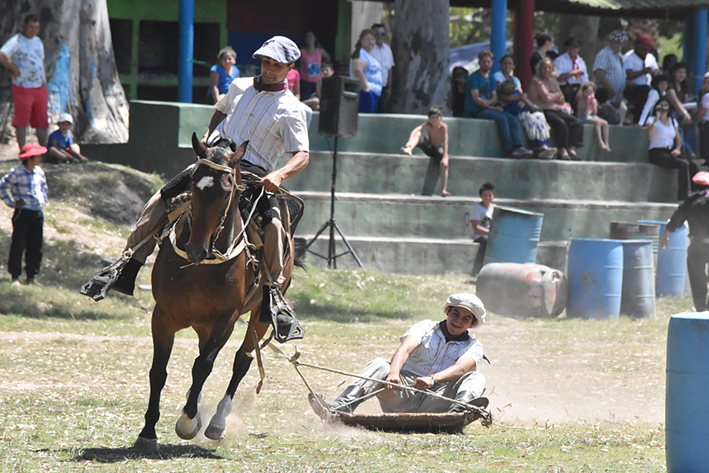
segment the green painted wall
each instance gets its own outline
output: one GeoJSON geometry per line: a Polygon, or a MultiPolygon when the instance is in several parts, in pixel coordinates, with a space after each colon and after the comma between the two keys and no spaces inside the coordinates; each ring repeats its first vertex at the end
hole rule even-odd
{"type": "MultiPolygon", "coordinates": [[[[135,99],[137,95],[137,87],[139,82],[159,86],[177,86],[177,76],[173,77],[139,78],[138,64],[141,20],[179,22],[179,0],[161,0],[157,1],[135,0],[107,0],[109,19],[128,19],[133,21],[132,34],[132,49],[131,53],[132,61],[130,74],[121,74],[120,78],[123,85],[128,89],[129,99],[135,99]]],[[[227,0],[197,0],[194,6],[194,23],[218,23],[220,28],[219,39],[220,48],[227,44],[227,35],[226,22],[227,0]]],[[[208,86],[208,79],[201,78],[195,78],[194,84],[208,86]]],[[[173,47],[178,48],[177,43],[173,47]]],[[[213,53],[216,56],[218,50],[213,53]]]]}

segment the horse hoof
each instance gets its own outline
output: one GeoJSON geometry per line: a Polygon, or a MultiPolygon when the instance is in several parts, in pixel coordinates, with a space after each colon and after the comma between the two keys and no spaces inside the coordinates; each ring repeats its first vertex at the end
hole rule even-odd
{"type": "Polygon", "coordinates": [[[175,429],[176,433],[181,439],[186,440],[192,440],[198,433],[202,426],[201,416],[198,412],[194,419],[189,419],[185,413],[183,412],[179,418],[176,423],[175,429]]]}
{"type": "Polygon", "coordinates": [[[205,430],[204,435],[208,438],[212,440],[219,441],[225,439],[225,435],[226,425],[219,425],[211,423],[205,430]]]}
{"type": "Polygon", "coordinates": [[[141,437],[138,437],[133,447],[136,451],[143,453],[156,453],[158,449],[157,444],[157,439],[149,439],[141,437]]]}

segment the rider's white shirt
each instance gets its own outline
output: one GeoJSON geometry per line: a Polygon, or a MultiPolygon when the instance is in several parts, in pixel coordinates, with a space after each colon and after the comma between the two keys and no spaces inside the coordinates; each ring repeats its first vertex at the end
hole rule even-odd
{"type": "Polygon", "coordinates": [[[244,90],[235,81],[217,104],[216,108],[227,116],[216,129],[221,135],[229,137],[238,145],[248,140],[249,145],[243,159],[251,164],[260,165],[270,172],[276,168],[278,159],[284,152],[293,153],[309,150],[309,140],[305,113],[299,102],[289,90],[273,92],[257,91],[252,85],[244,90]]]}

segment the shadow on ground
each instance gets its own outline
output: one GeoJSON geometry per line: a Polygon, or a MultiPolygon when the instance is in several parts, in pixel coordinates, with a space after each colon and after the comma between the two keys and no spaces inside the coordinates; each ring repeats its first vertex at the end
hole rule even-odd
{"type": "Polygon", "coordinates": [[[146,458],[162,460],[169,460],[177,458],[195,458],[219,460],[227,460],[229,459],[216,454],[211,450],[195,445],[167,445],[159,445],[157,452],[149,453],[141,452],[136,450],[131,447],[111,448],[91,448],[81,449],[77,455],[69,461],[74,462],[118,463],[126,460],[130,460],[146,458]]]}

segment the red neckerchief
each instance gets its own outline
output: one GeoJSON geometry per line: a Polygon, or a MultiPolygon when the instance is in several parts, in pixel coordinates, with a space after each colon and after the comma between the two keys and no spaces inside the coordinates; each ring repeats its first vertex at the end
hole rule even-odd
{"type": "Polygon", "coordinates": [[[254,78],[253,84],[254,88],[258,91],[264,91],[271,92],[285,90],[287,87],[287,81],[285,81],[275,84],[266,85],[261,82],[261,75],[254,78]]]}

